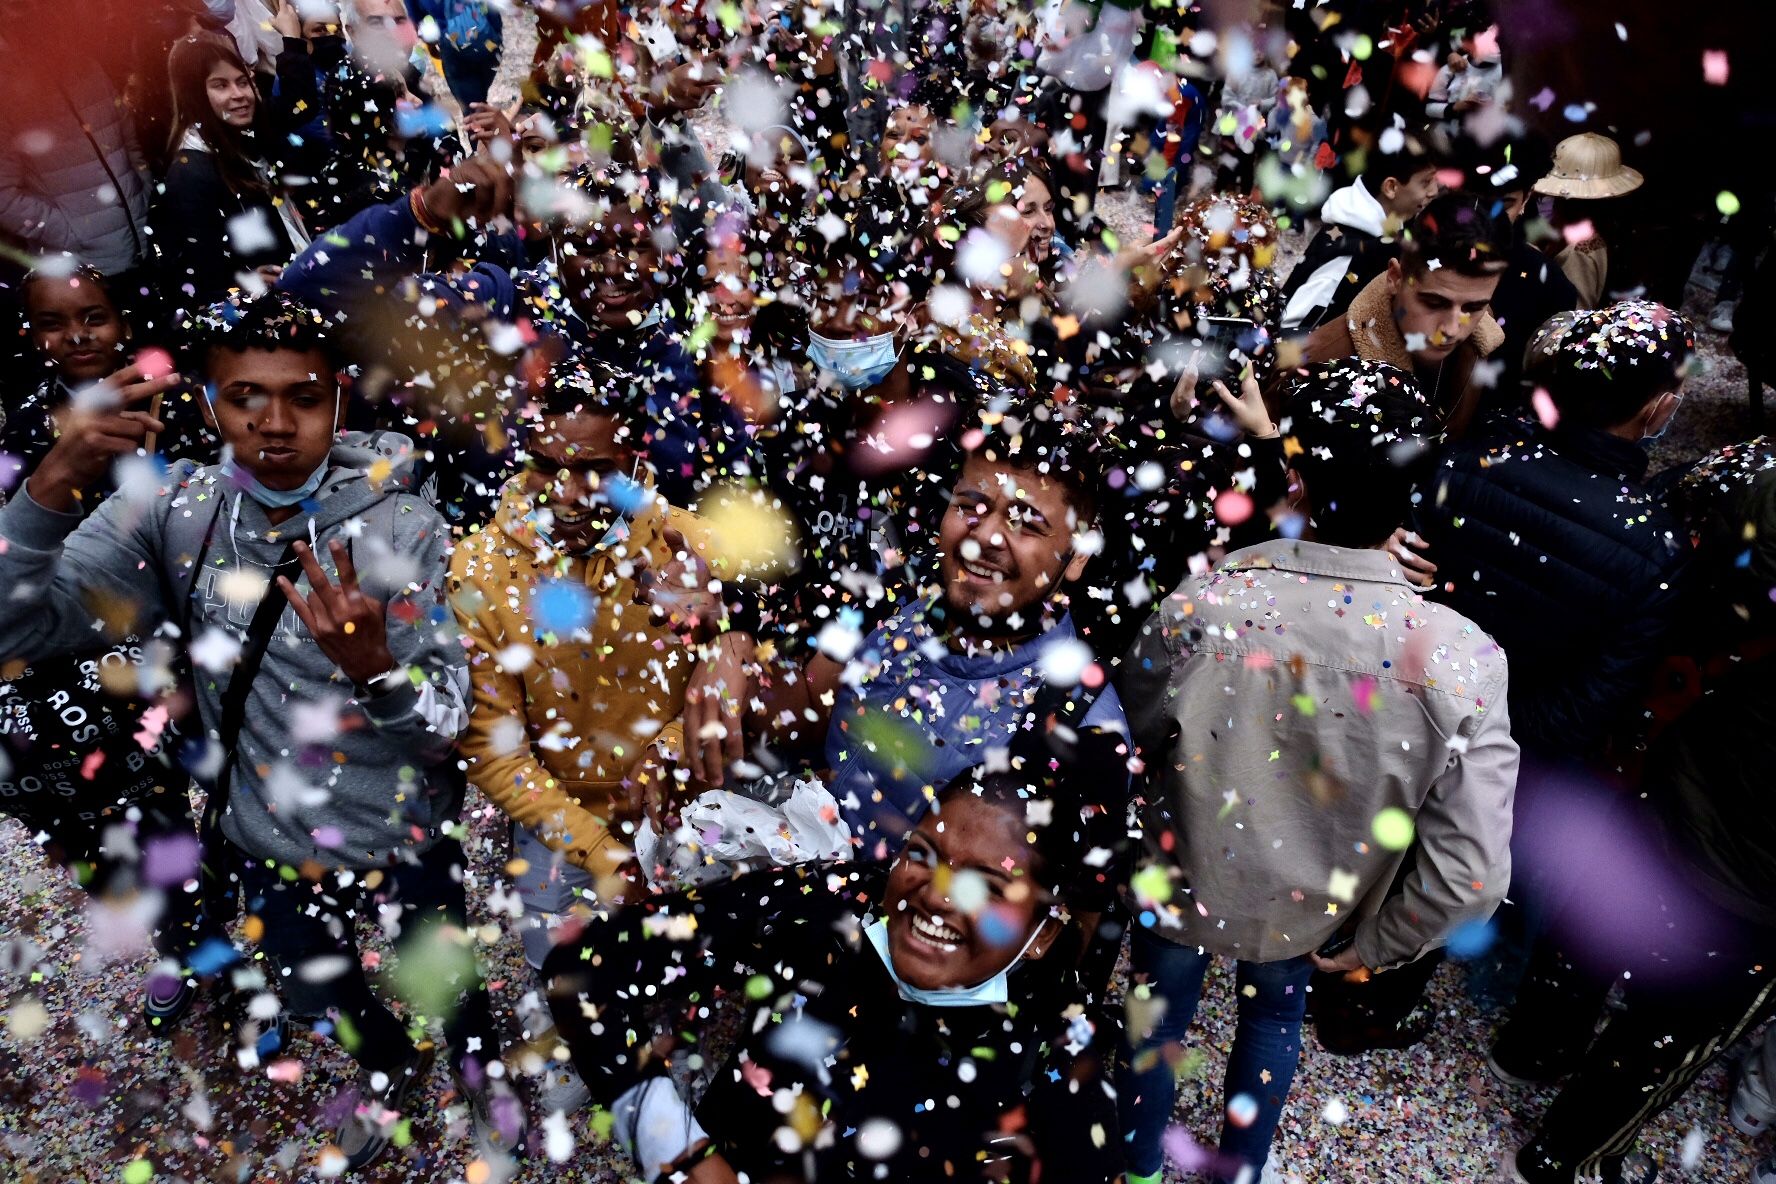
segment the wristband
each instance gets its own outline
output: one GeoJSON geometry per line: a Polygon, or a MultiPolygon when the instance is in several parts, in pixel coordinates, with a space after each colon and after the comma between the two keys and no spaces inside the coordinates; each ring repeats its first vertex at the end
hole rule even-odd
{"type": "Polygon", "coordinates": [[[445,231],[430,214],[424,200],[422,186],[416,186],[410,191],[409,200],[410,211],[421,228],[431,234],[441,234],[445,231]]]}
{"type": "Polygon", "coordinates": [[[360,700],[384,697],[410,682],[407,669],[398,665],[361,683],[354,683],[354,695],[360,700]]]}

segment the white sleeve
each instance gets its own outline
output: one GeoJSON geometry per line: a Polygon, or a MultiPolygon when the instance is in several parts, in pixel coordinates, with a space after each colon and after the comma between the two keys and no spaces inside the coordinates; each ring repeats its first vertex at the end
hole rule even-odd
{"type": "Polygon", "coordinates": [[[1347,272],[1353,256],[1345,255],[1331,260],[1317,269],[1289,300],[1282,315],[1280,323],[1283,329],[1290,330],[1297,328],[1309,313],[1330,303],[1332,298],[1347,272]]]}
{"type": "Polygon", "coordinates": [[[611,1108],[614,1120],[613,1133],[647,1179],[654,1179],[667,1171],[693,1147],[708,1138],[669,1078],[656,1076],[632,1087],[617,1098],[611,1108]]]}

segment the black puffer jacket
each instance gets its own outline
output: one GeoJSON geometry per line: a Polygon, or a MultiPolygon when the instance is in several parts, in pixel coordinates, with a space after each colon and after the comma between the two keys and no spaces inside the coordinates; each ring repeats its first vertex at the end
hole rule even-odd
{"type": "Polygon", "coordinates": [[[1418,508],[1417,529],[1430,543],[1440,588],[1436,595],[1487,631],[1503,646],[1513,667],[1509,701],[1513,732],[1528,753],[1551,759],[1593,758],[1640,693],[1677,616],[1690,547],[1684,525],[1644,483],[1647,457],[1639,445],[1592,429],[1545,429],[1517,421],[1496,421],[1444,456],[1418,508]]]}
{"type": "Polygon", "coordinates": [[[1702,642],[1696,656],[1700,697],[1650,749],[1644,783],[1648,799],[1663,818],[1668,839],[1682,858],[1696,887],[1716,903],[1755,924],[1776,930],[1776,794],[1769,771],[1776,760],[1776,567],[1776,440],[1767,437],[1716,451],[1686,476],[1673,494],[1699,543],[1697,581],[1706,591],[1695,598],[1695,634],[1702,642]]]}

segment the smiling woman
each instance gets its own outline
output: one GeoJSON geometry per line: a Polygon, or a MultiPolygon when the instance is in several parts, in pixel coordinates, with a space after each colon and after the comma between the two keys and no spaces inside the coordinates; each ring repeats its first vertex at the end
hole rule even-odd
{"type": "Polygon", "coordinates": [[[847,1180],[1114,1179],[1122,1168],[1113,1107],[1100,1062],[1116,1038],[1079,985],[1074,960],[1060,955],[1073,924],[1066,907],[1086,866],[1085,811],[1008,773],[964,777],[945,788],[899,858],[889,864],[820,863],[754,873],[728,882],[632,905],[590,924],[578,940],[558,947],[543,969],[556,1019],[593,1096],[616,1114],[618,1131],[644,1177],[685,1170],[691,1179],[847,1180]],[[704,1067],[702,1038],[723,998],[745,1000],[740,1042],[694,1106],[676,1084],[675,1070],[704,1067]]]}

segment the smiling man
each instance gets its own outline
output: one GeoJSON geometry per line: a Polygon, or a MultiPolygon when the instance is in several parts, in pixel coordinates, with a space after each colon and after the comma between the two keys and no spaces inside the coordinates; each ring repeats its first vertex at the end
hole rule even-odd
{"type": "MultiPolygon", "coordinates": [[[[679,748],[686,689],[698,657],[692,642],[713,632],[724,610],[704,579],[696,592],[676,593],[679,622],[659,610],[677,556],[706,534],[700,520],[658,498],[642,446],[646,393],[639,378],[581,359],[556,366],[541,410],[523,442],[524,468],[507,483],[498,515],[458,545],[451,562],[451,601],[469,648],[473,707],[462,745],[472,783],[510,816],[515,855],[527,866],[514,877],[524,912],[521,931],[527,961],[539,969],[561,927],[574,928],[626,891],[617,871],[630,857],[627,821],[638,821],[637,804],[648,791],[658,792],[670,752],[679,748]]],[[[546,1110],[572,1111],[587,1099],[586,1087],[569,1066],[557,1061],[549,1069],[539,1098],[546,1110]]],[[[520,1007],[532,1044],[552,1051],[556,1043],[538,1007],[520,1007]]]]}
{"type": "MultiPolygon", "coordinates": [[[[822,633],[819,650],[801,671],[758,694],[766,734],[786,749],[822,744],[831,784],[862,858],[879,858],[897,851],[940,787],[968,769],[1005,758],[1048,678],[1075,683],[1090,654],[1077,639],[1062,590],[1085,569],[1095,535],[1095,487],[1082,447],[1050,425],[1030,417],[1016,430],[995,429],[968,454],[937,530],[939,589],[908,605],[865,637],[842,616],[822,633]]],[[[1106,688],[1083,717],[1082,728],[1117,746],[1127,727],[1114,691],[1106,688]]]]}
{"type": "Polygon", "coordinates": [[[1406,232],[1399,255],[1352,302],[1344,316],[1322,325],[1305,341],[1304,362],[1319,363],[1354,357],[1370,362],[1383,362],[1414,375],[1448,438],[1461,438],[1486,404],[1498,402],[1487,393],[1497,369],[1481,363],[1504,343],[1504,333],[1489,312],[1490,301],[1509,263],[1512,239],[1508,223],[1493,213],[1493,202],[1447,194],[1430,202],[1406,232]]]}

